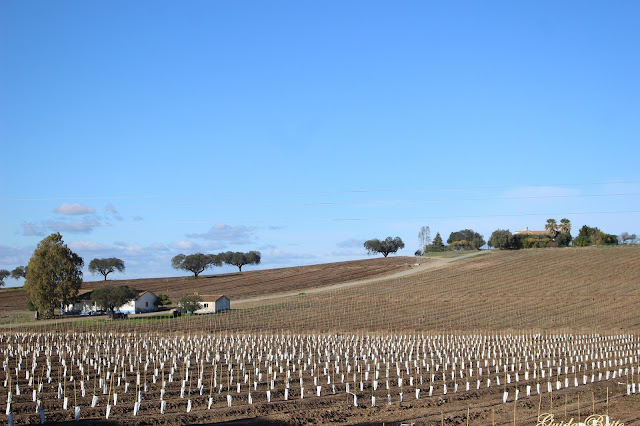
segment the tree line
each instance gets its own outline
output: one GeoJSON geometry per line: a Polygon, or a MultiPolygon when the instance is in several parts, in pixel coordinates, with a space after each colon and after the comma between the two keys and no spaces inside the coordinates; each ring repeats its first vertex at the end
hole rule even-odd
{"type": "Polygon", "coordinates": [[[244,265],[258,265],[261,261],[261,253],[258,251],[251,251],[246,253],[240,252],[233,252],[229,251],[224,253],[214,254],[207,254],[199,253],[187,255],[179,254],[172,258],[171,263],[174,269],[192,272],[196,278],[207,269],[214,267],[220,267],[224,264],[232,265],[238,267],[240,273],[244,265]]]}

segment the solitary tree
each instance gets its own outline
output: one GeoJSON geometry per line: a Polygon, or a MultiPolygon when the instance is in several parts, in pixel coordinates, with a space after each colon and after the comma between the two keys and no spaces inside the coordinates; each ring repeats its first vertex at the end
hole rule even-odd
{"type": "Polygon", "coordinates": [[[420,246],[420,250],[424,250],[426,245],[427,246],[431,243],[430,230],[429,226],[422,226],[420,229],[418,236],[420,246]]]}
{"type": "Polygon", "coordinates": [[[180,254],[173,257],[171,262],[174,269],[179,269],[189,271],[193,273],[196,279],[200,273],[212,266],[222,266],[222,260],[219,255],[198,253],[189,255],[180,254]]]}
{"type": "Polygon", "coordinates": [[[77,294],[82,282],[82,268],[84,264],[83,259],[68,248],[59,233],[54,233],[45,238],[39,243],[28,264],[28,274],[24,285],[27,301],[37,308],[42,317],[47,318],[53,317],[55,308],[69,303],[77,294]]]}
{"type": "Polygon", "coordinates": [[[88,268],[91,273],[95,275],[99,274],[103,275],[106,282],[107,278],[107,275],[115,271],[124,272],[125,268],[124,262],[120,259],[116,258],[110,258],[98,259],[96,258],[91,261],[88,268]]]}
{"type": "Polygon", "coordinates": [[[11,273],[11,277],[16,280],[21,278],[25,278],[26,280],[27,270],[28,268],[24,266],[19,266],[12,270],[11,273]]]}
{"type": "Polygon", "coordinates": [[[121,286],[117,287],[106,287],[92,291],[91,300],[101,307],[106,308],[110,316],[113,318],[115,311],[115,309],[125,304],[137,296],[138,292],[126,286],[121,286]]]}
{"type": "Polygon", "coordinates": [[[377,253],[381,253],[385,257],[387,257],[389,253],[396,253],[400,249],[406,247],[400,237],[387,237],[385,240],[381,241],[377,239],[367,240],[364,244],[364,248],[367,250],[368,254],[377,253]]]}
{"type": "Polygon", "coordinates": [[[256,265],[260,264],[261,259],[261,255],[259,251],[251,251],[247,253],[239,252],[232,252],[230,251],[225,253],[221,253],[220,256],[224,262],[224,263],[238,267],[241,273],[242,266],[247,265],[256,265]]]}
{"type": "Polygon", "coordinates": [[[193,313],[194,312],[202,307],[202,299],[199,295],[195,294],[193,295],[189,295],[181,298],[178,303],[178,307],[179,311],[185,313],[189,312],[193,313]]]}
{"type": "Polygon", "coordinates": [[[4,269],[0,270],[0,287],[4,286],[5,284],[4,279],[5,279],[11,275],[11,273],[7,270],[4,269]]]}

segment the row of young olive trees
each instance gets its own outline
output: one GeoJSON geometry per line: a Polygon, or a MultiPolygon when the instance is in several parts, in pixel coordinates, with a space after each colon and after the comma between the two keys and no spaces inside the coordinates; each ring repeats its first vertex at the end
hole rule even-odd
{"type": "Polygon", "coordinates": [[[195,278],[207,269],[215,266],[220,267],[224,264],[232,265],[238,267],[240,273],[244,265],[258,265],[261,261],[261,253],[258,251],[251,251],[246,253],[242,252],[233,252],[229,251],[217,254],[207,254],[199,253],[187,255],[179,254],[172,258],[171,263],[173,268],[179,270],[184,270],[193,273],[195,278]]]}

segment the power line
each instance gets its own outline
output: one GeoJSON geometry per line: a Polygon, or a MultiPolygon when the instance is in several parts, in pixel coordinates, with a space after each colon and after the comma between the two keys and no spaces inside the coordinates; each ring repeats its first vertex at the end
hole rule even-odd
{"type": "MultiPolygon", "coordinates": [[[[640,193],[614,193],[612,194],[592,194],[570,195],[551,195],[529,196],[487,197],[455,198],[434,199],[404,200],[384,200],[362,201],[342,201],[283,203],[237,204],[195,205],[171,205],[149,206],[130,207],[118,208],[118,211],[128,210],[191,209],[206,209],[236,207],[284,207],[301,206],[346,205],[359,205],[404,204],[423,203],[440,202],[481,201],[515,200],[522,199],[540,199],[585,198],[615,197],[624,196],[628,197],[640,195],[640,193]]],[[[53,211],[49,209],[20,209],[2,208],[0,211],[20,212],[53,211]]]]}
{"type": "MultiPolygon", "coordinates": [[[[268,220],[262,219],[231,220],[201,221],[163,221],[149,222],[145,221],[127,222],[105,223],[95,223],[87,224],[88,227],[105,227],[128,226],[153,225],[213,225],[226,222],[245,223],[293,223],[316,222],[339,222],[372,221],[401,220],[446,219],[471,218],[514,217],[544,216],[553,217],[600,214],[635,214],[640,213],[640,210],[628,210],[626,211],[602,211],[551,213],[537,213],[503,214],[467,215],[425,216],[372,217],[328,218],[280,219],[272,219],[268,220]]],[[[28,224],[36,228],[64,229],[66,227],[73,227],[73,224],[39,225],[28,224]]],[[[0,227],[10,227],[16,225],[0,225],[0,227]]]]}
{"type": "Polygon", "coordinates": [[[94,200],[137,199],[185,198],[224,197],[274,196],[285,195],[316,195],[339,194],[371,193],[413,192],[436,191],[462,190],[504,189],[525,188],[554,187],[561,186],[565,187],[599,185],[639,184],[640,181],[618,181],[614,182],[562,183],[533,184],[525,185],[500,185],[444,187],[418,188],[398,189],[352,189],[331,191],[299,192],[275,192],[253,193],[216,193],[182,194],[146,195],[134,195],[94,196],[89,197],[85,196],[75,197],[68,196],[46,197],[26,197],[8,198],[0,199],[4,201],[37,201],[94,200]]]}

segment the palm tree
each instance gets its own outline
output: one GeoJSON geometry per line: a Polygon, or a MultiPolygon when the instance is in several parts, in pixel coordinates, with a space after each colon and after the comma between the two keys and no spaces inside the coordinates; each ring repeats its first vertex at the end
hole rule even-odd
{"type": "Polygon", "coordinates": [[[555,219],[549,218],[551,219],[548,219],[546,224],[545,226],[545,230],[550,234],[555,237],[555,236],[558,232],[558,225],[555,219]]]}
{"type": "Polygon", "coordinates": [[[562,218],[560,222],[560,232],[563,233],[570,233],[571,229],[571,223],[569,219],[565,218],[562,218]]]}

